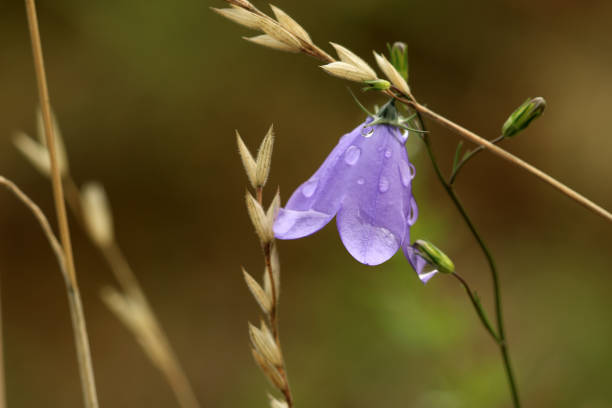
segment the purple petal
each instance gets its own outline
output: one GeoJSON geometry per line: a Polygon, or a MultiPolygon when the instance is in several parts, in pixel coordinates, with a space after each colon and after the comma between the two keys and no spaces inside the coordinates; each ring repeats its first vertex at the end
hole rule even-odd
{"type": "Polygon", "coordinates": [[[417,251],[412,245],[406,244],[403,248],[404,255],[408,260],[412,267],[414,269],[422,283],[426,283],[434,276],[439,272],[435,269],[431,270],[425,270],[425,268],[428,264],[426,260],[421,256],[419,255],[417,251]]]}
{"type": "Polygon", "coordinates": [[[361,151],[359,146],[366,138],[362,136],[370,128],[366,125],[373,119],[369,118],[365,123],[360,125],[350,133],[343,136],[324,162],[311,178],[300,186],[296,190],[290,198],[285,208],[280,210],[274,224],[274,232],[277,239],[295,239],[309,235],[321,229],[335,216],[348,189],[354,170],[354,165],[358,162],[361,151]]]}
{"type": "Polygon", "coordinates": [[[407,209],[411,205],[404,202],[411,198],[410,183],[403,183],[398,164],[407,159],[404,146],[400,141],[397,129],[386,126],[375,126],[375,131],[371,138],[367,139],[360,144],[361,154],[351,178],[347,181],[350,187],[342,202],[342,206],[337,215],[337,224],[342,241],[349,253],[360,262],[369,265],[377,265],[384,262],[393,256],[404,241],[407,229],[407,209]]]}
{"type": "Polygon", "coordinates": [[[425,273],[418,274],[418,276],[422,283],[425,284],[434,276],[438,273],[438,270],[434,269],[434,270],[427,272],[423,272],[425,273]]]}
{"type": "Polygon", "coordinates": [[[281,208],[278,214],[273,227],[275,237],[279,239],[295,239],[307,236],[321,229],[333,218],[335,214],[327,214],[313,210],[299,211],[283,209],[281,208]]]}

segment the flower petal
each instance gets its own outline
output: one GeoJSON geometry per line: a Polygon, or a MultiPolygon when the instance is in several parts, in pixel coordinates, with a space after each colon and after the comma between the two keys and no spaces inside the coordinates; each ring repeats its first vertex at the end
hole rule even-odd
{"type": "Polygon", "coordinates": [[[284,209],[280,209],[274,224],[274,234],[277,239],[295,239],[304,237],[310,235],[324,227],[336,214],[328,214],[312,210],[299,211],[284,209]]]}
{"type": "Polygon", "coordinates": [[[417,274],[422,283],[425,284],[434,276],[438,273],[437,269],[430,270],[426,270],[427,262],[423,257],[419,255],[415,248],[409,244],[409,240],[407,240],[408,243],[403,246],[403,251],[405,256],[417,274]]]}
{"type": "Polygon", "coordinates": [[[360,125],[350,133],[343,136],[324,162],[311,178],[300,186],[296,190],[290,198],[285,208],[280,210],[274,224],[274,231],[277,239],[297,239],[311,234],[322,228],[336,215],[350,183],[353,171],[353,166],[350,162],[351,157],[352,147],[360,144],[364,127],[373,119],[369,118],[366,123],[360,125]]]}
{"type": "Polygon", "coordinates": [[[407,229],[407,215],[404,202],[411,197],[410,192],[406,193],[409,186],[405,186],[402,182],[399,165],[405,154],[404,145],[400,142],[398,129],[385,126],[374,126],[375,130],[372,138],[361,145],[361,159],[349,190],[343,200],[341,208],[337,215],[337,223],[342,242],[353,257],[363,264],[376,265],[384,262],[393,256],[404,241],[407,229]]]}

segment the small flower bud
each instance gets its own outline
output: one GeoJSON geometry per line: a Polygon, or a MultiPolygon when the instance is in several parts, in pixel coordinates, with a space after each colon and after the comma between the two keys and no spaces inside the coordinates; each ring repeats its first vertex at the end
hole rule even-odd
{"type": "Polygon", "coordinates": [[[546,106],[546,101],[541,97],[537,97],[526,101],[515,110],[507,119],[502,128],[502,135],[508,138],[513,136],[525,129],[529,125],[531,121],[541,116],[546,106]]]}
{"type": "Polygon", "coordinates": [[[455,266],[451,259],[438,248],[430,242],[422,240],[418,240],[414,243],[420,253],[431,265],[436,267],[440,272],[445,273],[453,273],[455,270],[455,266]]]}
{"type": "Polygon", "coordinates": [[[391,46],[389,47],[390,55],[392,64],[397,70],[404,79],[408,80],[408,48],[406,44],[402,42],[396,42],[391,46]]]}
{"type": "Polygon", "coordinates": [[[389,89],[391,85],[390,82],[382,79],[375,79],[377,80],[363,81],[369,86],[364,89],[367,90],[379,90],[383,91],[389,89]]]}

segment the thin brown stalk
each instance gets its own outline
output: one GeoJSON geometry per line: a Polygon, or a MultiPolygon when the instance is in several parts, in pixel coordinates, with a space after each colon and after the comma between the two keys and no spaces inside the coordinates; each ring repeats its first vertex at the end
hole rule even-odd
{"type": "Polygon", "coordinates": [[[65,266],[63,250],[52,229],[48,220],[38,205],[31,200],[16,184],[2,176],[0,176],[0,184],[7,188],[12,193],[29,209],[39,223],[58,261],[63,276],[67,279],[67,274],[65,266]]]}
{"type": "Polygon", "coordinates": [[[582,205],[589,210],[609,221],[612,222],[612,214],[592,201],[532,165],[517,157],[487,140],[453,122],[441,115],[418,103],[413,100],[411,101],[404,98],[397,98],[402,102],[411,106],[416,110],[444,126],[465,139],[480,146],[507,161],[523,169],[554,187],[563,194],[582,205]]]}
{"type": "Polygon", "coordinates": [[[60,171],[59,170],[53,124],[41,42],[35,3],[34,0],[26,0],[25,2],[34,60],[34,64],[45,131],[46,143],[49,151],[51,166],[52,185],[57,217],[64,256],[67,277],[66,282],[74,332],[85,406],[89,408],[98,408],[98,402],[92,362],[84,315],[76,275],[67,217],[60,171]]]}
{"type": "MultiPolygon", "coordinates": [[[[43,231],[49,242],[51,247],[57,258],[63,277],[67,279],[65,267],[64,257],[61,246],[56,238],[48,221],[41,209],[21,190],[11,181],[0,175],[0,184],[4,186],[20,200],[31,212],[39,223],[43,231]]],[[[3,335],[0,331],[0,408],[6,407],[5,378],[3,335]]],[[[0,317],[1,319],[1,310],[0,317]]]]}

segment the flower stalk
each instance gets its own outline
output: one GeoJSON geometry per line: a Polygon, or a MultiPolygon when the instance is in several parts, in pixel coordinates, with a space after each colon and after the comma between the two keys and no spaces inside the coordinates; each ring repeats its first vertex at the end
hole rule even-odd
{"type": "MultiPolygon", "coordinates": [[[[423,140],[427,151],[433,166],[435,173],[446,192],[464,220],[481,249],[488,263],[492,278],[493,284],[493,291],[495,302],[495,311],[497,327],[497,333],[494,332],[480,304],[476,299],[464,280],[460,279],[470,298],[484,327],[492,336],[495,340],[502,355],[503,363],[510,389],[514,407],[519,408],[521,406],[517,387],[510,360],[503,319],[502,300],[500,282],[495,262],[491,253],[472,221],[455,192],[453,186],[447,182],[439,167],[429,139],[429,135],[424,133],[423,140]]],[[[418,116],[419,120],[422,126],[422,118],[418,116]]]]}

